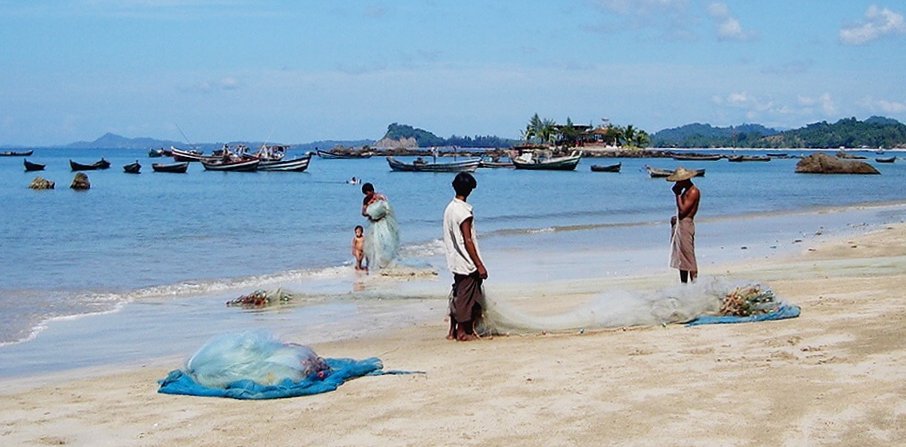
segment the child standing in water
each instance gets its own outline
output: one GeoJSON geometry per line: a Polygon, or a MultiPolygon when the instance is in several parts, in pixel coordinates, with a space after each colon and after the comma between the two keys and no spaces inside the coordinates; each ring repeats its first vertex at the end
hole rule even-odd
{"type": "Polygon", "coordinates": [[[356,260],[355,270],[366,270],[366,267],[362,263],[364,256],[364,245],[365,239],[363,233],[364,229],[361,225],[357,225],[354,230],[355,234],[352,240],[352,254],[356,260]]]}

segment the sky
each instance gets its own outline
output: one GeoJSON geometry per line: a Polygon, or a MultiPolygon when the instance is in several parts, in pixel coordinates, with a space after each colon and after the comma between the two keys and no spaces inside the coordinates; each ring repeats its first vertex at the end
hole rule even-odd
{"type": "Polygon", "coordinates": [[[721,126],[757,123],[776,128],[795,128],[817,121],[880,115],[906,121],[906,0],[712,0],[335,0],[331,1],[287,0],[0,0],[0,144],[35,146],[91,141],[105,133],[191,142],[264,141],[290,144],[333,139],[379,139],[393,121],[419,127],[440,135],[494,135],[516,139],[533,113],[561,122],[630,124],[650,132],[696,122],[721,126]]]}

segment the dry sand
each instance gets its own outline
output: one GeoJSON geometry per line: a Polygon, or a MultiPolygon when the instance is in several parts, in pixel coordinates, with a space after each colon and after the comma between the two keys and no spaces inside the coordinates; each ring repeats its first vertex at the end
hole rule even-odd
{"type": "Polygon", "coordinates": [[[906,242],[906,227],[900,226],[806,250],[801,256],[725,268],[729,275],[764,280],[782,297],[803,307],[801,318],[775,322],[694,327],[672,326],[621,329],[573,334],[496,337],[471,343],[447,342],[442,319],[376,337],[313,346],[319,354],[330,357],[381,357],[387,369],[425,370],[425,375],[365,377],[348,382],[335,392],[300,398],[265,401],[242,401],[157,394],[157,381],[180,364],[172,359],[113,374],[74,372],[57,382],[7,381],[0,395],[0,445],[185,446],[288,445],[538,445],[722,445],[906,445],[906,242]]]}

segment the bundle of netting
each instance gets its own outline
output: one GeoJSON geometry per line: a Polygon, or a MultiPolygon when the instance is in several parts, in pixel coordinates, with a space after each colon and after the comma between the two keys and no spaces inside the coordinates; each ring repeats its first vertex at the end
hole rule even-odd
{"type": "Polygon", "coordinates": [[[483,329],[491,333],[505,334],[510,333],[564,332],[620,327],[653,325],[675,323],[685,323],[703,315],[719,315],[727,300],[736,300],[742,289],[745,296],[757,301],[764,308],[770,307],[763,302],[770,298],[777,307],[783,302],[774,299],[773,293],[764,286],[754,286],[749,283],[741,284],[718,278],[700,278],[696,283],[675,286],[660,290],[647,292],[635,291],[611,291],[600,294],[590,301],[566,312],[540,315],[523,311],[510,302],[485,294],[483,329]]]}
{"type": "Polygon", "coordinates": [[[261,308],[277,304],[286,304],[291,302],[294,298],[293,294],[282,289],[270,290],[271,291],[260,289],[251,293],[226,302],[226,306],[233,306],[247,308],[261,308]]]}
{"type": "Polygon", "coordinates": [[[367,206],[366,211],[372,223],[365,233],[365,257],[370,270],[385,268],[397,257],[399,249],[399,228],[392,209],[389,203],[385,198],[374,202],[367,206]]]}
{"type": "Polygon", "coordinates": [[[278,384],[286,380],[297,382],[309,376],[323,374],[328,370],[327,364],[308,347],[292,343],[284,343],[268,331],[260,330],[221,335],[210,340],[187,361],[185,371],[199,384],[214,388],[224,388],[229,384],[241,380],[249,380],[262,385],[271,385],[278,384]]]}

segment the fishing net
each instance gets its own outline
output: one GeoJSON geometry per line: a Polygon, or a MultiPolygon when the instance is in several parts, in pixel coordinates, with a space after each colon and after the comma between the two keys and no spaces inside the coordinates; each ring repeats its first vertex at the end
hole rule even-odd
{"type": "Polygon", "coordinates": [[[294,294],[279,288],[271,291],[260,289],[251,293],[226,302],[226,305],[231,307],[254,308],[262,308],[278,304],[286,304],[291,302],[295,298],[294,294]]]}
{"type": "Polygon", "coordinates": [[[546,332],[571,332],[591,329],[693,322],[703,320],[697,324],[705,324],[704,316],[719,316],[719,319],[707,320],[707,323],[726,323],[798,317],[798,308],[776,298],[771,290],[765,286],[751,283],[735,283],[721,278],[700,278],[696,283],[675,286],[650,292],[630,291],[611,291],[598,295],[588,302],[566,311],[557,313],[534,314],[521,309],[513,303],[496,297],[485,295],[482,329],[488,333],[512,334],[546,332]],[[757,314],[760,318],[747,318],[757,314]]]}
{"type": "Polygon", "coordinates": [[[369,270],[375,270],[385,268],[397,257],[400,243],[399,238],[399,228],[391,206],[387,200],[379,200],[367,206],[366,211],[372,222],[366,231],[364,248],[369,270]]]}
{"type": "Polygon", "coordinates": [[[310,376],[322,374],[329,369],[326,363],[311,349],[303,345],[282,342],[269,332],[261,330],[222,335],[213,338],[195,353],[186,363],[185,372],[201,385],[213,388],[223,388],[232,383],[241,380],[249,380],[262,385],[272,385],[288,379],[295,383],[310,376]]]}

